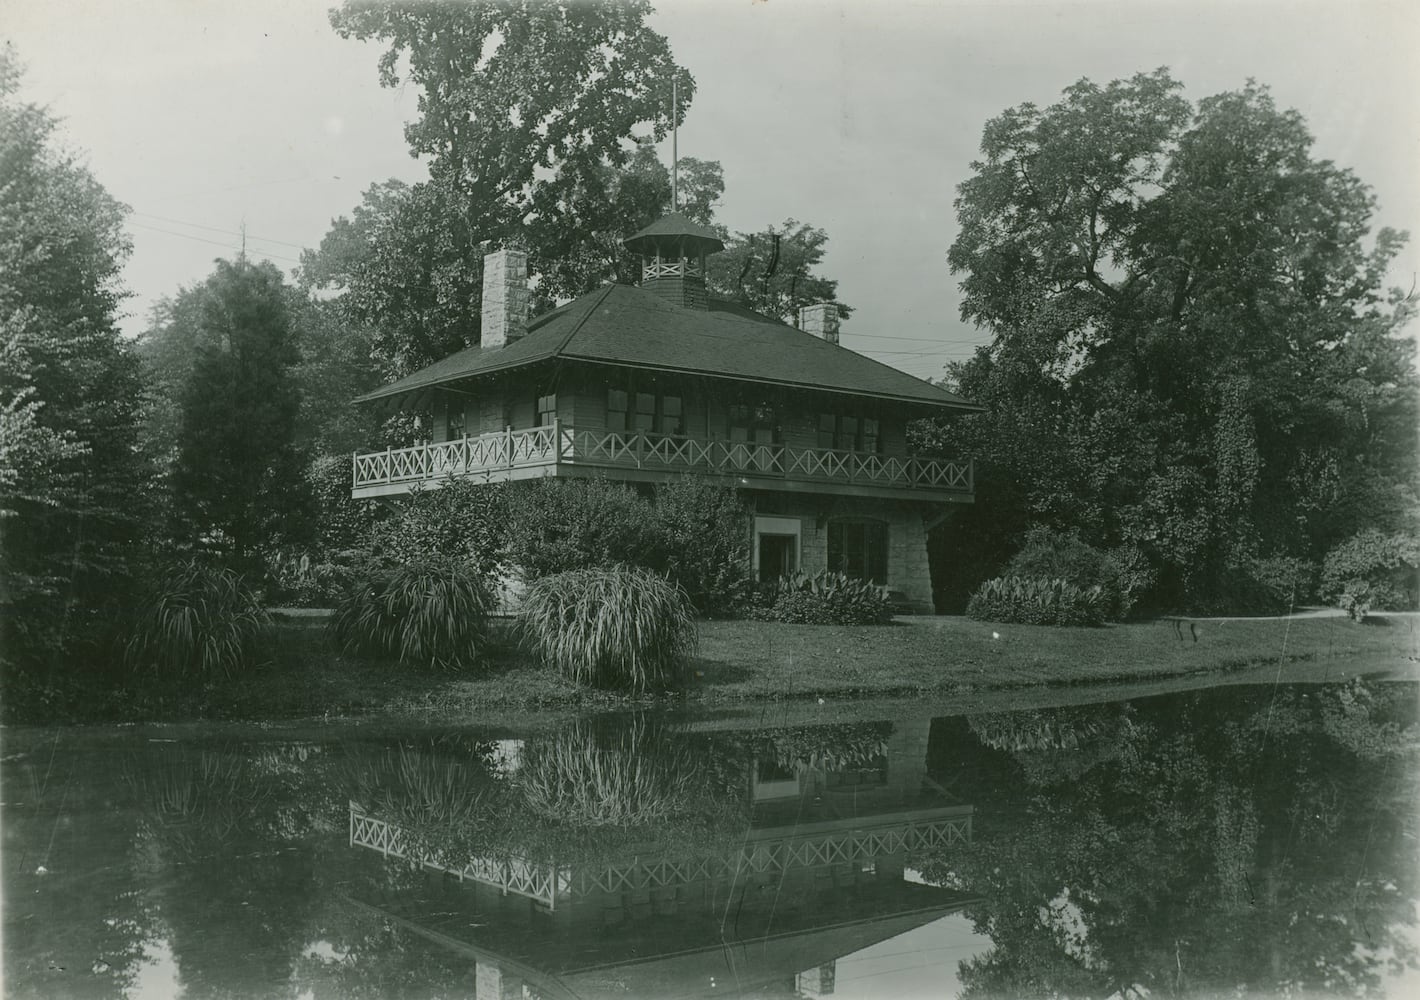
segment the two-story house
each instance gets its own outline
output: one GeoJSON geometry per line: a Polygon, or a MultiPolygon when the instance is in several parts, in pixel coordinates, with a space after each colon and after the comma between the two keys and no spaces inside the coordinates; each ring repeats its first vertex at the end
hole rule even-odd
{"type": "Polygon", "coordinates": [[[971,464],[912,456],[907,449],[906,424],[916,418],[978,409],[951,393],[839,345],[837,306],[826,304],[801,309],[799,328],[707,296],[705,257],[724,248],[715,232],[673,213],[625,241],[643,260],[640,286],[605,285],[529,322],[526,253],[503,248],[484,259],[482,341],[361,398],[366,404],[435,414],[432,440],[420,446],[354,455],[353,497],[384,497],[465,474],[500,481],[546,476],[600,476],[649,486],[691,473],[736,487],[752,511],[751,571],[761,581],[796,571],[839,570],[897,591],[915,611],[933,609],[926,535],[957,504],[974,500],[971,464]]]}

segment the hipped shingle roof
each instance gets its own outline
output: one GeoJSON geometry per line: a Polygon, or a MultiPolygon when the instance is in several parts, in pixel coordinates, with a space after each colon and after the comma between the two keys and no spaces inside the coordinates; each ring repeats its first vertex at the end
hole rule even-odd
{"type": "Polygon", "coordinates": [[[835,344],[733,304],[711,301],[705,310],[677,306],[642,288],[615,284],[598,289],[532,321],[526,335],[502,347],[470,347],[359,398],[357,402],[383,400],[461,380],[553,360],[606,364],[880,398],[925,406],[975,410],[980,408],[946,390],[835,344]]]}

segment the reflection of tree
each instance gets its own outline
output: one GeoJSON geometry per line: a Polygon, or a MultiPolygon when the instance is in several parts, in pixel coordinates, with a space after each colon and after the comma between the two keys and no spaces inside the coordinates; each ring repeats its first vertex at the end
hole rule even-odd
{"type": "Polygon", "coordinates": [[[158,762],[148,754],[130,761],[125,775],[141,815],[136,845],[139,870],[155,888],[159,929],[169,941],[183,985],[190,995],[268,995],[289,990],[288,980],[318,897],[312,834],[330,828],[329,802],[311,794],[304,777],[310,769],[282,757],[290,748],[236,751],[170,751],[158,762]]]}
{"type": "MultiPolygon", "coordinates": [[[[1178,995],[1245,990],[1363,993],[1377,989],[1388,960],[1414,966],[1418,960],[1402,929],[1414,923],[1413,818],[1412,730],[1403,726],[1408,689],[1355,683],[1342,687],[1280,690],[1253,695],[1230,689],[1139,703],[1137,720],[1113,731],[1115,754],[1084,770],[1037,767],[1040,750],[1013,751],[1019,789],[997,807],[978,810],[975,842],[968,851],[937,858],[928,873],[986,897],[970,914],[994,947],[961,968],[967,996],[1041,995],[1104,996],[1144,992],[1178,995]]],[[[1032,712],[1026,726],[1056,733],[1076,709],[1058,720],[1032,712]]]]}
{"type": "Polygon", "coordinates": [[[18,763],[5,765],[4,859],[4,985],[6,997],[110,997],[126,995],[142,962],[144,942],[151,937],[154,917],[142,894],[134,891],[127,876],[136,816],[123,800],[112,757],[96,754],[56,752],[48,746],[45,753],[33,753],[18,763]],[[101,815],[104,819],[100,830],[88,818],[101,815]]]}

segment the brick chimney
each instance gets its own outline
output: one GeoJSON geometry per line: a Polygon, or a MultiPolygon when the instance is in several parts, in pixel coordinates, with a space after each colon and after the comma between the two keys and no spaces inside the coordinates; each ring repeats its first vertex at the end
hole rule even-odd
{"type": "Polygon", "coordinates": [[[527,329],[530,295],[528,286],[527,253],[520,249],[503,248],[485,256],[483,263],[481,318],[481,346],[487,349],[496,349],[512,343],[524,335],[527,329]]]}
{"type": "Polygon", "coordinates": [[[839,343],[839,328],[840,318],[837,305],[833,303],[822,303],[801,307],[799,311],[799,325],[802,330],[835,345],[839,343]]]}

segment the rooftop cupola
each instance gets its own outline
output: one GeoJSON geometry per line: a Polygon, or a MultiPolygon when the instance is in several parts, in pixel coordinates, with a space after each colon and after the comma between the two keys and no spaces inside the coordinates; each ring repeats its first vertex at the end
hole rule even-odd
{"type": "Polygon", "coordinates": [[[679,213],[671,213],[623,241],[626,247],[642,257],[641,286],[674,304],[689,308],[706,309],[706,257],[725,248],[715,230],[694,222],[679,213]]]}

